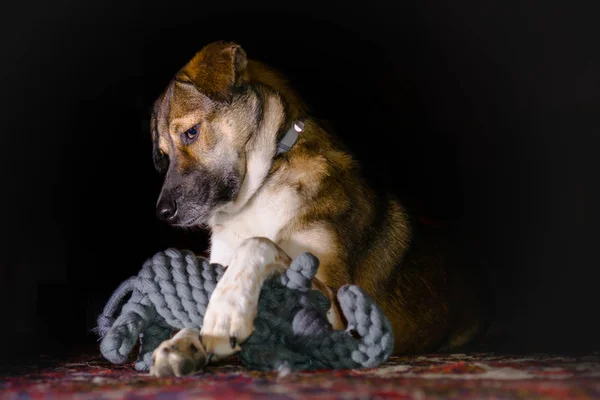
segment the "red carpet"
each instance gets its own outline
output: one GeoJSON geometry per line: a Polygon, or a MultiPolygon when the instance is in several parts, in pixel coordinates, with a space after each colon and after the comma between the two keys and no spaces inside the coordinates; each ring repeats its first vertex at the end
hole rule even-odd
{"type": "Polygon", "coordinates": [[[322,371],[307,373],[262,373],[245,371],[234,362],[209,368],[206,373],[186,378],[157,379],[136,372],[130,365],[114,366],[96,356],[60,362],[42,358],[38,365],[0,376],[0,399],[213,399],[329,399],[488,399],[495,398],[510,399],[600,399],[600,354],[583,357],[569,357],[545,355],[513,356],[486,354],[457,354],[402,357],[395,357],[378,369],[339,371],[322,371]]]}

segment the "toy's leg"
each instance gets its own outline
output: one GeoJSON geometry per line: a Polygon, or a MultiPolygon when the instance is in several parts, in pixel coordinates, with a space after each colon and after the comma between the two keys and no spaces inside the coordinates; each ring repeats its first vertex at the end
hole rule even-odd
{"type": "Polygon", "coordinates": [[[321,313],[314,310],[301,310],[295,317],[293,323],[293,329],[297,342],[312,358],[317,360],[328,368],[341,369],[371,367],[379,364],[387,359],[393,350],[394,342],[391,325],[381,310],[369,296],[358,287],[353,285],[345,285],[338,292],[338,299],[343,313],[348,323],[347,331],[332,330],[321,313]]]}
{"type": "Polygon", "coordinates": [[[154,317],[154,312],[152,308],[136,304],[133,305],[128,303],[123,306],[122,313],[115,321],[103,338],[100,344],[100,350],[102,355],[111,362],[117,364],[121,364],[126,362],[132,349],[138,342],[140,334],[145,330],[147,326],[154,317]]]}
{"type": "Polygon", "coordinates": [[[251,238],[244,241],[236,251],[230,264],[215,289],[210,299],[206,312],[202,328],[202,342],[211,358],[218,359],[228,356],[240,350],[239,344],[244,342],[253,332],[259,296],[264,281],[275,274],[285,271],[289,266],[292,260],[281,248],[271,241],[265,238],[251,238]]]}
{"type": "Polygon", "coordinates": [[[359,365],[357,366],[368,367],[378,365],[390,356],[394,347],[394,338],[391,324],[381,309],[369,295],[356,285],[345,285],[340,288],[338,292],[338,299],[344,315],[348,322],[347,331],[355,333],[359,337],[355,339],[358,343],[358,348],[352,352],[351,359],[359,365]]]}
{"type": "Polygon", "coordinates": [[[139,352],[135,365],[136,370],[141,371],[148,371],[152,364],[152,353],[161,343],[168,339],[172,332],[172,328],[161,326],[157,324],[152,324],[146,328],[141,337],[139,352]]]}
{"type": "Polygon", "coordinates": [[[200,331],[195,328],[184,328],[169,340],[164,341],[156,348],[152,354],[150,374],[158,377],[175,376],[179,377],[194,374],[200,371],[206,364],[208,360],[203,346],[200,341],[200,331]]]}

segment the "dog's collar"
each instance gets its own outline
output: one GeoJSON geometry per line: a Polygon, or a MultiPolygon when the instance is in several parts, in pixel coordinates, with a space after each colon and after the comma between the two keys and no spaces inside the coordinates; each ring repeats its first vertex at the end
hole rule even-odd
{"type": "Polygon", "coordinates": [[[277,156],[284,153],[289,151],[293,147],[297,140],[299,135],[304,129],[304,122],[300,120],[295,120],[297,121],[292,122],[291,126],[284,135],[280,141],[277,146],[277,156]]]}

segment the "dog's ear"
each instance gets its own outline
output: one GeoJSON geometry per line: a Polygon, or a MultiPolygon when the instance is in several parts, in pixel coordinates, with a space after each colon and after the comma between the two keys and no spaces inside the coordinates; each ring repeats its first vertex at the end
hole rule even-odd
{"type": "Polygon", "coordinates": [[[223,102],[227,102],[231,101],[234,88],[247,80],[247,57],[245,51],[236,43],[219,41],[209,44],[196,54],[193,58],[180,72],[180,77],[184,80],[188,80],[194,84],[197,89],[213,100],[223,102]]]}

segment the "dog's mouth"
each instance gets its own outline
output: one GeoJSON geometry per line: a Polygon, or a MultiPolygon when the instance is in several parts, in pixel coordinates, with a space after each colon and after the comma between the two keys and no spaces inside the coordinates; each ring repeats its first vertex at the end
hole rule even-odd
{"type": "Polygon", "coordinates": [[[185,227],[202,226],[206,224],[205,219],[202,215],[198,215],[200,216],[193,217],[189,219],[186,221],[174,223],[173,226],[180,227],[185,227]]]}

